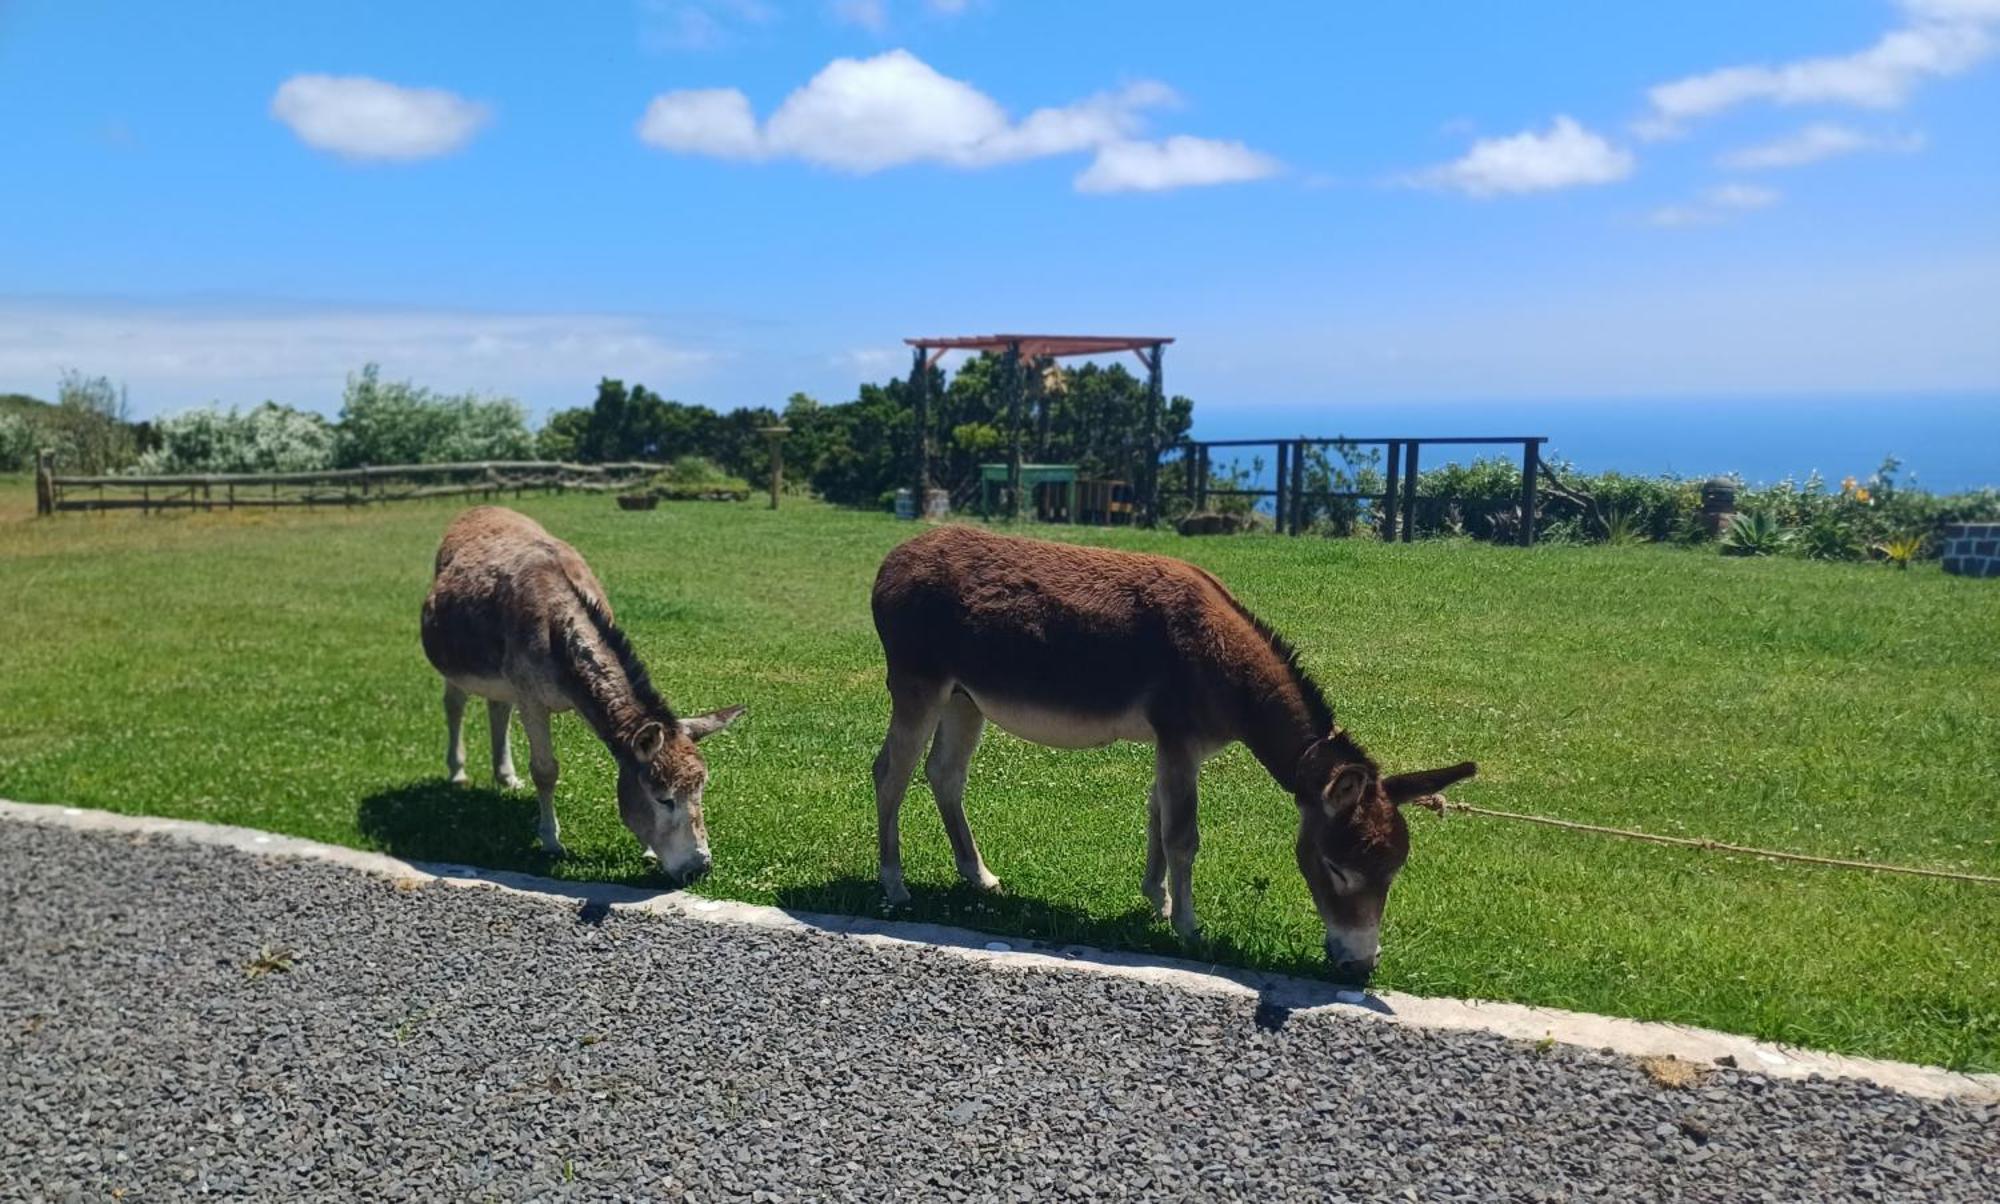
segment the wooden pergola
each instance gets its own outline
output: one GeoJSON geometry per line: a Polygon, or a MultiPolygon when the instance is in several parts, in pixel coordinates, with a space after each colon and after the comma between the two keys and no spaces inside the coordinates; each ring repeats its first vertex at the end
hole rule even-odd
{"type": "Polygon", "coordinates": [[[1099,355],[1131,351],[1147,369],[1146,457],[1139,486],[1143,524],[1153,525],[1158,515],[1158,479],[1163,401],[1162,368],[1163,347],[1175,340],[1167,336],[1090,336],[1034,334],[995,334],[987,335],[904,339],[914,350],[912,374],[918,435],[915,457],[915,505],[918,514],[924,513],[931,482],[931,444],[929,432],[929,371],[947,351],[990,352],[1004,357],[1003,383],[1010,419],[1008,518],[1018,517],[1020,507],[1022,362],[1026,360],[1099,355]]]}

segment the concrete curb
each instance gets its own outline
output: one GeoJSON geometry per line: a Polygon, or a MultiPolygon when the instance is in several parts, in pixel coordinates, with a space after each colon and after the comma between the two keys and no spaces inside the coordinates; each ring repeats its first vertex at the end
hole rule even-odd
{"type": "Polygon", "coordinates": [[[1852,1078],[1920,1097],[2000,1100],[2000,1074],[1969,1074],[1932,1067],[1797,1049],[1710,1030],[1507,1003],[1340,990],[1329,983],[1171,958],[1003,938],[942,925],[809,913],[702,897],[687,892],[557,880],[461,865],[411,862],[384,855],[238,827],[0,799],[0,819],[76,830],[164,836],[258,854],[331,863],[387,878],[499,889],[555,901],[680,917],[701,922],[828,933],[879,945],[922,946],[1005,970],[1059,970],[1116,975],[1198,992],[1246,997],[1293,1014],[1363,1017],[1424,1029],[1481,1031],[1523,1041],[1548,1040],[1636,1057],[1671,1057],[1700,1065],[1727,1064],[1775,1078],[1852,1078]]]}

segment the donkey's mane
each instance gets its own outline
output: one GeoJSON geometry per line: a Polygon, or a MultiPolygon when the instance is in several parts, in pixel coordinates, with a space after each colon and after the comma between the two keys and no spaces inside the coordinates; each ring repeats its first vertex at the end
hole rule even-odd
{"type": "Polygon", "coordinates": [[[1305,702],[1315,727],[1325,733],[1334,730],[1333,712],[1320,687],[1302,665],[1299,651],[1272,626],[1224,591],[1232,606],[1252,627],[1267,644],[1284,666],[1293,684],[1305,702]]]}
{"type": "MultiPolygon", "coordinates": [[[[633,648],[628,637],[604,609],[601,603],[581,589],[571,585],[577,600],[600,642],[614,657],[628,684],[634,698],[648,717],[660,721],[670,728],[676,726],[678,719],[651,682],[647,669],[633,648]]],[[[578,632],[571,626],[565,633],[575,658],[594,663],[596,659],[587,645],[577,639],[578,632]]]]}

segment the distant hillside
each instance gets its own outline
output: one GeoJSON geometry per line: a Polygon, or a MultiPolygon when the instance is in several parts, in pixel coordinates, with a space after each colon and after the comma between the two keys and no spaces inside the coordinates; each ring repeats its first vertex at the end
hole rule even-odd
{"type": "Polygon", "coordinates": [[[49,403],[25,394],[8,393],[0,395],[0,414],[32,415],[53,410],[55,407],[49,403]]]}

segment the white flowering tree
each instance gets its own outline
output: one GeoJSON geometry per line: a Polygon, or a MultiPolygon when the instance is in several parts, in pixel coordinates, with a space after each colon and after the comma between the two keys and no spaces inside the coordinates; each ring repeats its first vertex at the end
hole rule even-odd
{"type": "Polygon", "coordinates": [[[153,474],[296,472],[321,470],[333,466],[337,439],[331,426],[319,415],[267,401],[246,411],[213,405],[162,419],[153,425],[160,444],[140,457],[138,471],[153,474]]]}

